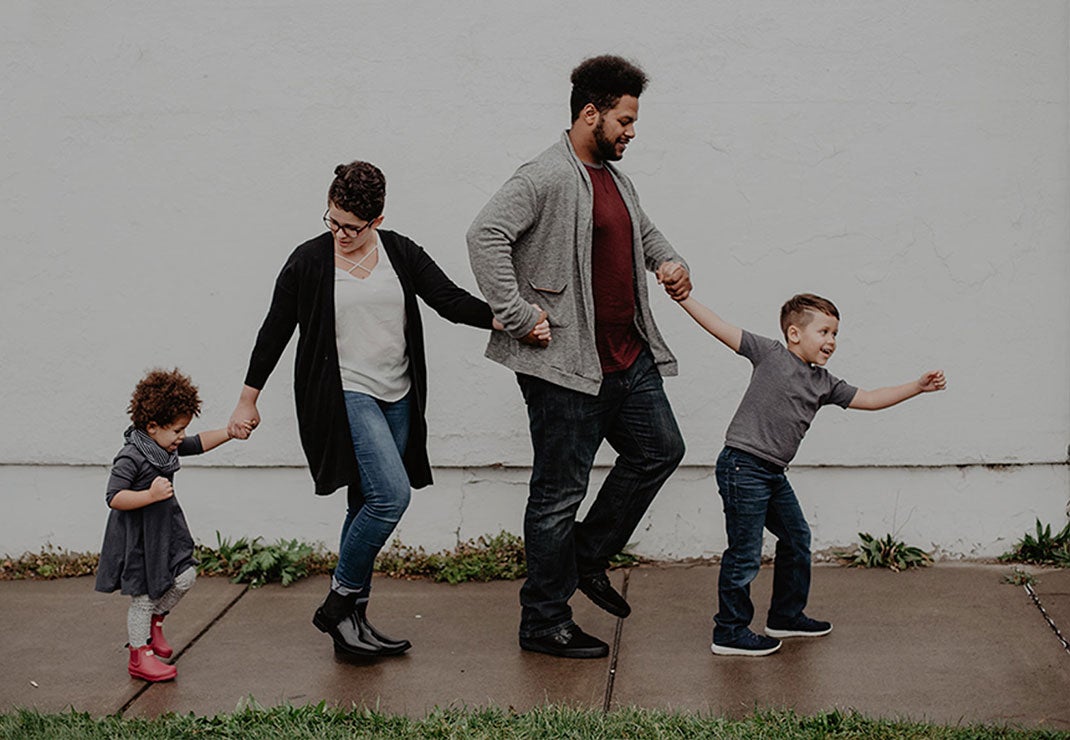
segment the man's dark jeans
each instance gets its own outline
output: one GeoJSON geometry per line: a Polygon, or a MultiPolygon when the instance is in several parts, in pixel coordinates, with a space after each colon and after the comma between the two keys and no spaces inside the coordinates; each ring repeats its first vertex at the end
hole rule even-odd
{"type": "Polygon", "coordinates": [[[733,642],[749,627],[754,615],[754,607],[750,597],[750,584],[759,572],[763,530],[767,529],[777,537],[775,556],[773,590],[769,618],[769,622],[788,624],[802,613],[808,598],[811,577],[810,530],[784,469],[741,450],[726,447],[719,456],[716,468],[716,477],[724,509],[728,547],[722,558],[718,585],[719,611],[715,617],[714,642],[724,645],[733,642]]]}
{"type": "Polygon", "coordinates": [[[597,397],[577,392],[526,374],[517,375],[527,406],[534,453],[533,469],[524,523],[527,579],[520,593],[522,609],[520,629],[521,637],[540,637],[572,624],[572,611],[567,603],[576,590],[579,577],[602,573],[608,566],[610,557],[623,549],[658,491],[683,458],[684,443],[663,387],[662,379],[648,350],[644,350],[629,370],[606,374],[597,397]],[[595,454],[605,439],[619,455],[582,523],[574,521],[586,492],[595,454]]]}

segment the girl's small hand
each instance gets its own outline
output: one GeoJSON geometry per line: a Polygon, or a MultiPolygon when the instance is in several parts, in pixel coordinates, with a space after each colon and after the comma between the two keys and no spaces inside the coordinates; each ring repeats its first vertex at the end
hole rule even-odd
{"type": "Polygon", "coordinates": [[[930,392],[944,390],[946,387],[946,380],[942,370],[936,370],[925,373],[918,381],[921,392],[930,392]]]}
{"type": "Polygon", "coordinates": [[[255,403],[251,401],[240,400],[228,423],[227,430],[229,439],[248,439],[252,432],[259,424],[261,419],[255,403]]]}
{"type": "Polygon", "coordinates": [[[235,425],[228,425],[227,429],[228,439],[239,439],[244,440],[249,438],[257,425],[256,420],[250,419],[235,425]]]}
{"type": "Polygon", "coordinates": [[[150,499],[154,502],[165,500],[173,496],[173,484],[166,478],[158,475],[153,481],[149,490],[150,499]]]}

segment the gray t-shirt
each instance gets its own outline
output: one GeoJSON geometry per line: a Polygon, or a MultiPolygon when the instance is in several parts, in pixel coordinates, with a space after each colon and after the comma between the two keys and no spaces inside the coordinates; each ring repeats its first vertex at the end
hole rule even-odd
{"type": "Polygon", "coordinates": [[[726,445],[739,449],[784,467],[792,460],[812,420],[821,406],[832,403],[847,409],[858,389],[832,375],[824,368],[811,365],[798,358],[778,341],[750,333],[743,330],[739,354],[749,359],[753,366],[751,381],[726,432],[726,445]]]}

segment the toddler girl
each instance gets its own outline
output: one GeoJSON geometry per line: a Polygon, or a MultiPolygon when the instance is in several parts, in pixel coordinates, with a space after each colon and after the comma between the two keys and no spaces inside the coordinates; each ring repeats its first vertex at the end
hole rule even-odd
{"type": "Polygon", "coordinates": [[[171,680],[178,674],[175,666],[163,663],[156,657],[169,658],[173,651],[161,632],[163,619],[194,584],[196,574],[193,539],[173,489],[173,474],[180,468],[179,456],[207,452],[232,438],[224,428],[186,438],[186,427],[202,407],[198,391],[189,378],[176,369],[169,372],[157,369],[148,373],[136,386],[128,408],[133,424],[124,433],[124,445],[114,460],[105,496],[111,509],[102,545],[95,589],[102,592],[120,591],[132,597],[127,619],[130,675],[152,682],[171,680]]]}

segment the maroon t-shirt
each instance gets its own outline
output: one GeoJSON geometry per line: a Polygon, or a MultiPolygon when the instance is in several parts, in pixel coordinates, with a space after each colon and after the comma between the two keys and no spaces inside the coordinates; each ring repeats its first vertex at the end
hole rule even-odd
{"type": "Polygon", "coordinates": [[[614,372],[629,369],[642,350],[643,344],[635,325],[635,310],[636,306],[632,232],[630,215],[611,175],[606,169],[586,165],[594,190],[592,264],[592,285],[595,308],[595,323],[596,343],[603,372],[614,372]]]}

